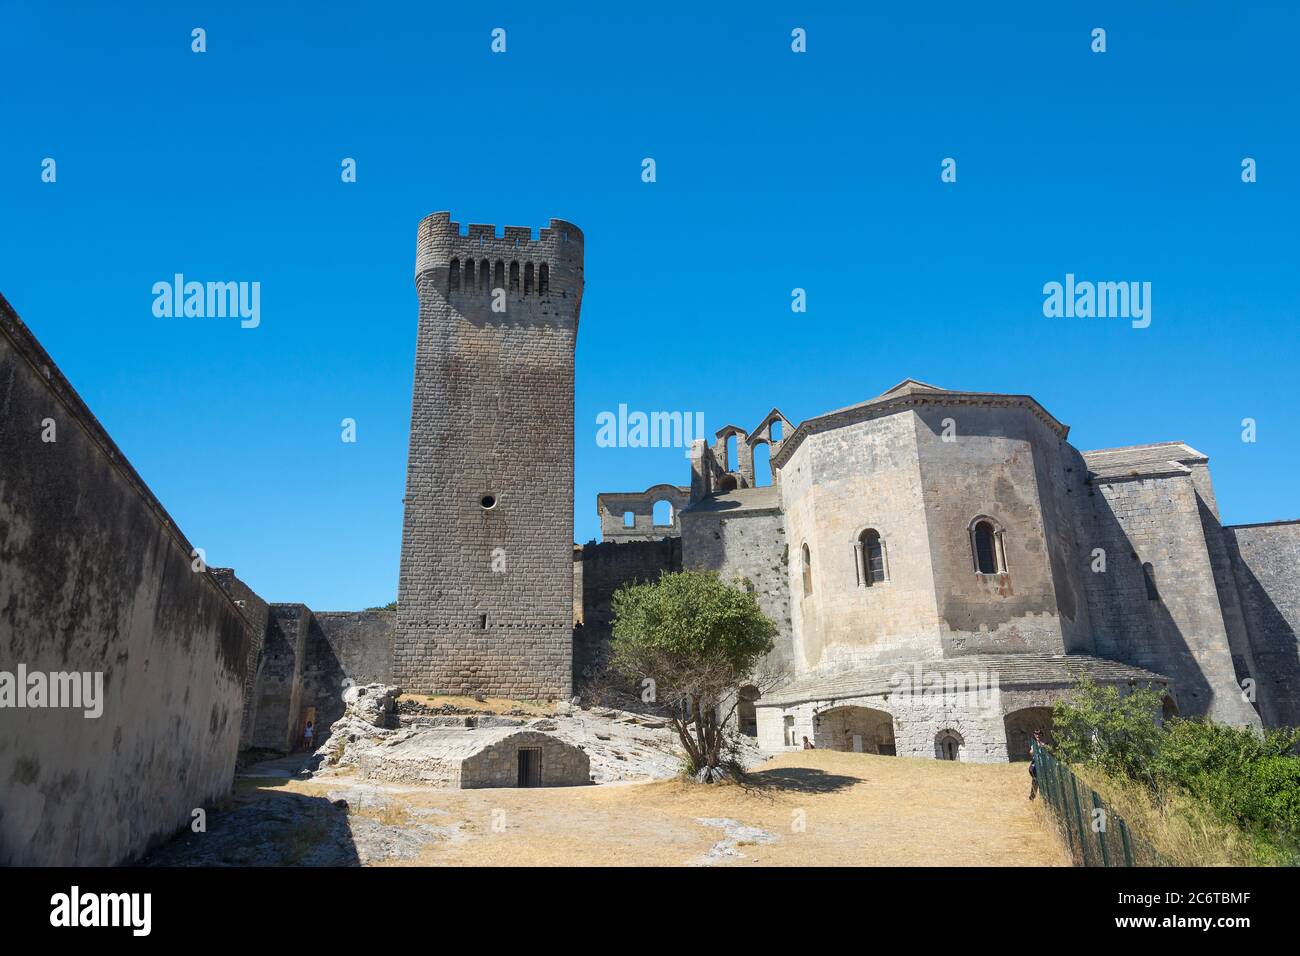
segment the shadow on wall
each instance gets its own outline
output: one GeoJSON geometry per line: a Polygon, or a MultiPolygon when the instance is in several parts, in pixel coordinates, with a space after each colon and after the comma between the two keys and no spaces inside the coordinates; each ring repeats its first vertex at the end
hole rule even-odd
{"type": "Polygon", "coordinates": [[[1224,534],[1247,627],[1251,650],[1259,673],[1242,675],[1255,678],[1257,693],[1256,707],[1264,712],[1271,726],[1300,726],[1300,647],[1295,629],[1279,608],[1265,586],[1242,558],[1235,528],[1226,528],[1224,534]]]}
{"type": "MultiPolygon", "coordinates": [[[[1109,554],[1106,575],[1116,575],[1104,590],[1104,599],[1113,609],[1108,616],[1111,632],[1104,641],[1098,640],[1098,652],[1122,662],[1144,667],[1170,677],[1173,683],[1172,693],[1183,716],[1202,716],[1208,713],[1214,694],[1197,658],[1177,623],[1170,614],[1162,596],[1151,598],[1141,563],[1128,535],[1103,495],[1099,493],[1092,498],[1100,540],[1119,550],[1109,554]],[[1121,609],[1118,617],[1113,616],[1115,606],[1121,609]]],[[[1161,581],[1154,580],[1155,594],[1159,595],[1161,581]]],[[[1099,618],[1093,617],[1095,627],[1099,618]]]]}

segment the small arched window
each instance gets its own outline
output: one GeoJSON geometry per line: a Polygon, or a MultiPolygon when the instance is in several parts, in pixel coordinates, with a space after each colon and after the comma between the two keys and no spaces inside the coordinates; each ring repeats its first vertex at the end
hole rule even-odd
{"type": "Polygon", "coordinates": [[[813,585],[810,550],[806,542],[802,547],[802,559],[803,593],[806,595],[811,595],[813,591],[813,585]]]}
{"type": "Polygon", "coordinates": [[[491,272],[491,265],[489,260],[484,259],[480,261],[479,276],[479,291],[484,292],[488,291],[490,286],[491,272]]]}
{"type": "Polygon", "coordinates": [[[495,276],[494,289],[505,289],[505,266],[503,260],[497,260],[495,266],[494,272],[495,276]]]}
{"type": "Polygon", "coordinates": [[[769,427],[769,437],[772,442],[781,442],[783,434],[783,424],[781,420],[777,419],[772,421],[769,427]]]}
{"type": "Polygon", "coordinates": [[[456,291],[460,289],[460,263],[458,258],[454,258],[450,261],[449,268],[449,290],[456,291]]]}
{"type": "Polygon", "coordinates": [[[534,265],[531,261],[524,265],[524,295],[530,295],[533,293],[534,283],[534,265]]]}
{"type": "Polygon", "coordinates": [[[668,527],[672,526],[674,520],[672,504],[666,500],[659,500],[654,503],[652,510],[652,522],[654,527],[668,527]]]}
{"type": "Polygon", "coordinates": [[[517,293],[520,288],[520,267],[518,261],[511,261],[509,269],[509,288],[511,292],[517,293]]]}
{"type": "Polygon", "coordinates": [[[957,731],[950,729],[945,729],[935,736],[935,748],[936,758],[941,760],[960,761],[962,750],[964,746],[964,739],[957,731]]]}
{"type": "Polygon", "coordinates": [[[885,544],[876,530],[868,528],[862,532],[856,544],[855,549],[859,586],[869,587],[877,583],[884,583],[888,578],[885,544]]]}
{"type": "Polygon", "coordinates": [[[980,517],[972,526],[970,531],[974,565],[976,572],[983,574],[1005,573],[1006,565],[1002,531],[995,526],[992,520],[980,517]]]}
{"type": "Polygon", "coordinates": [[[1143,576],[1148,601],[1158,601],[1160,597],[1156,583],[1152,564],[1148,562],[1142,565],[1143,576]]]}
{"type": "Polygon", "coordinates": [[[549,265],[544,262],[540,264],[538,272],[538,290],[540,295],[546,295],[549,290],[549,265]]]}
{"type": "Polygon", "coordinates": [[[733,433],[727,436],[725,444],[726,456],[725,470],[728,472],[734,472],[738,470],[737,457],[737,450],[738,440],[736,435],[733,433]]]}
{"type": "Polygon", "coordinates": [[[475,284],[475,262],[472,258],[466,260],[464,270],[464,286],[466,291],[473,292],[475,284]]]}

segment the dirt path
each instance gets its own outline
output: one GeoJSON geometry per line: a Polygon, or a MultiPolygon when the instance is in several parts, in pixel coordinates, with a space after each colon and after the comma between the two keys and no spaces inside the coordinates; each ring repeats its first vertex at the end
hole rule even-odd
{"type": "Polygon", "coordinates": [[[400,865],[1068,865],[1038,806],[1026,800],[1028,780],[1026,765],[982,765],[818,751],[781,754],[754,771],[752,785],[703,786],[675,781],[529,790],[434,790],[380,786],[352,777],[289,782],[271,789],[347,801],[361,862],[400,865]],[[407,848],[400,856],[385,857],[366,844],[376,839],[407,848]]]}

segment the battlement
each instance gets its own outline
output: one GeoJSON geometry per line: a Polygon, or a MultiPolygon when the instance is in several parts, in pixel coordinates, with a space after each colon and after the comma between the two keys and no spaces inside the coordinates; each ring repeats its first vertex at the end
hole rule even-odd
{"type": "Polygon", "coordinates": [[[533,228],[524,226],[504,226],[499,236],[495,225],[472,223],[462,233],[461,224],[450,220],[450,211],[440,211],[425,217],[418,226],[416,278],[426,272],[451,268],[452,264],[475,263],[481,276],[481,262],[502,263],[508,272],[511,263],[517,263],[521,274],[529,262],[537,272],[544,263],[551,273],[562,267],[567,272],[576,271],[580,279],[584,252],[584,235],[578,227],[564,220],[553,219],[534,236],[533,228]]]}

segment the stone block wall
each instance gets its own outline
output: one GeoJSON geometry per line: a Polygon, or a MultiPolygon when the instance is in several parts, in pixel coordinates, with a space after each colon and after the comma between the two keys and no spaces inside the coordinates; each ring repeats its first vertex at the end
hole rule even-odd
{"type": "Polygon", "coordinates": [[[257,679],[269,614],[269,605],[240,579],[235,574],[232,568],[210,568],[211,574],[239,608],[249,626],[250,642],[247,659],[240,741],[240,750],[251,747],[256,718],[257,679]]]}
{"type": "Polygon", "coordinates": [[[249,746],[287,752],[298,745],[298,733],[301,716],[302,675],[308,636],[312,621],[312,612],[303,604],[271,604],[269,610],[268,623],[257,686],[256,721],[249,746]]]}
{"type": "Polygon", "coordinates": [[[0,865],[102,866],[130,861],[190,823],[192,810],[224,799],[231,787],[239,738],[250,636],[242,613],[208,572],[193,570],[193,547],[5,299],[0,298],[0,669],[13,675],[21,664],[30,673],[84,673],[102,680],[101,714],[87,718],[84,707],[0,709],[0,865]]]}
{"type": "Polygon", "coordinates": [[[753,588],[756,600],[763,613],[777,625],[778,630],[767,666],[791,671],[794,657],[788,574],[791,557],[783,518],[777,506],[769,509],[726,511],[685,511],[682,517],[683,536],[682,551],[684,567],[694,570],[713,570],[728,582],[747,581],[753,588]]]}
{"type": "Polygon", "coordinates": [[[1250,676],[1255,679],[1258,700],[1266,720],[1271,726],[1300,726],[1300,520],[1265,524],[1229,526],[1223,529],[1225,543],[1230,555],[1234,577],[1248,631],[1255,667],[1250,676]]]}
{"type": "Polygon", "coordinates": [[[445,212],[423,219],[418,232],[416,274],[419,314],[393,677],[406,690],[428,693],[482,693],[525,700],[569,697],[572,687],[572,592],[574,352],[583,286],[583,235],[575,226],[556,219],[535,238],[528,228],[469,225],[466,236],[445,212]]]}
{"type": "Polygon", "coordinates": [[[681,571],[682,542],[679,536],[654,540],[590,543],[574,550],[575,605],[580,603],[579,625],[574,632],[574,667],[578,675],[587,674],[603,660],[612,632],[612,596],[619,588],[632,583],[654,583],[664,571],[681,571]]]}
{"type": "Polygon", "coordinates": [[[392,645],[396,616],[395,611],[370,610],[355,612],[311,612],[301,673],[300,710],[315,707],[317,739],[323,739],[330,727],[344,712],[342,695],[346,682],[358,684],[392,683],[392,645]]]}

